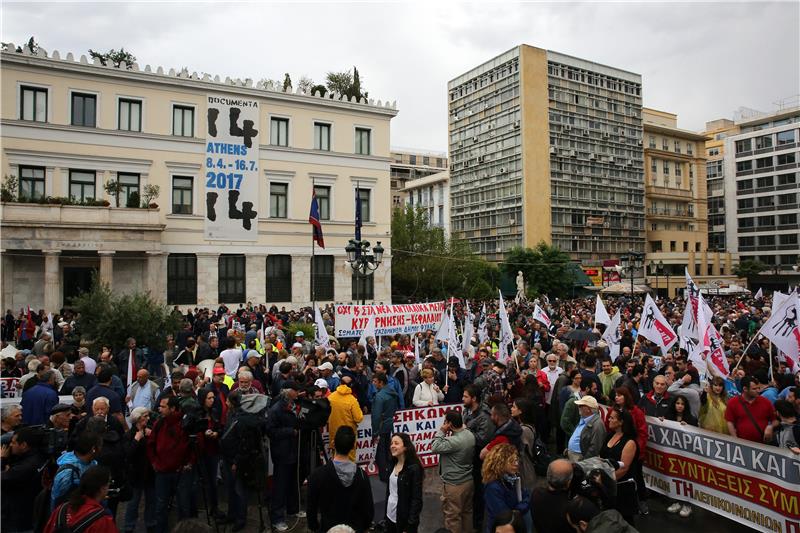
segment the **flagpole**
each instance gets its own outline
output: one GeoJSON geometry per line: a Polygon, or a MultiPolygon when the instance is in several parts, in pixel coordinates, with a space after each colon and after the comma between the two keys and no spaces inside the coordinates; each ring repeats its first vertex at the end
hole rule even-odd
{"type": "MultiPolygon", "coordinates": [[[[312,250],[311,259],[311,292],[312,306],[316,311],[316,306],[314,286],[314,273],[315,245],[314,226],[312,226],[312,245],[311,252],[312,250]]],[[[312,175],[312,200],[315,196],[315,180],[312,175]]],[[[321,214],[318,213],[318,216],[321,217],[321,214]]],[[[319,212],[319,205],[318,210],[319,212]]]]}
{"type": "Polygon", "coordinates": [[[743,351],[738,360],[737,363],[730,373],[732,375],[734,371],[738,368],[744,356],[752,345],[758,338],[760,335],[761,327],[758,332],[754,335],[750,342],[747,346],[743,351]]]}

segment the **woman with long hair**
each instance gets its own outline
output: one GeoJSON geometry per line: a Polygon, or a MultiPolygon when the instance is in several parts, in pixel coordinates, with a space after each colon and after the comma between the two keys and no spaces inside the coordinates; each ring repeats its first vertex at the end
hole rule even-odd
{"type": "Polygon", "coordinates": [[[387,486],[386,509],[386,533],[416,533],[418,529],[423,502],[422,497],[422,486],[424,475],[423,468],[409,435],[405,433],[397,433],[392,436],[390,447],[390,453],[392,457],[392,468],[387,486]]]}
{"type": "Polygon", "coordinates": [[[110,471],[103,466],[94,466],[86,470],[81,477],[78,488],[74,491],[67,502],[55,508],[44,529],[44,533],[50,533],[72,527],[79,523],[88,521],[89,525],[82,530],[85,533],[119,533],[111,515],[108,514],[102,503],[106,498],[111,480],[110,471]]]}
{"type": "Polygon", "coordinates": [[[221,517],[218,507],[218,496],[216,479],[220,461],[220,449],[219,440],[223,432],[221,421],[221,402],[215,406],[216,394],[212,388],[204,388],[199,391],[198,397],[203,418],[206,422],[206,429],[202,436],[198,468],[202,469],[202,474],[204,479],[203,488],[206,492],[206,496],[210,512],[219,518],[221,517]]]}
{"type": "Polygon", "coordinates": [[[633,525],[634,517],[639,511],[637,504],[637,485],[635,479],[639,463],[637,437],[632,417],[629,411],[615,408],[609,412],[607,421],[609,430],[605,443],[600,452],[600,457],[616,462],[617,467],[614,473],[617,484],[616,508],[631,525],[633,525]]]}
{"type": "Polygon", "coordinates": [[[522,434],[521,439],[522,447],[520,451],[520,475],[525,487],[532,488],[536,479],[536,475],[534,467],[535,455],[535,442],[537,434],[535,427],[536,416],[534,400],[526,397],[521,397],[514,400],[511,407],[511,415],[520,425],[522,429],[522,434]]]}
{"type": "MultiPolygon", "coordinates": [[[[648,438],[647,425],[644,412],[637,406],[634,403],[632,395],[629,389],[623,386],[615,389],[614,403],[614,407],[627,411],[631,414],[633,421],[636,434],[635,436],[639,452],[639,458],[643,459],[646,445],[648,438]]],[[[610,430],[607,421],[606,426],[610,430]]]]}
{"type": "Polygon", "coordinates": [[[721,376],[716,376],[711,380],[701,398],[702,404],[699,413],[699,427],[724,434],[728,434],[728,429],[725,414],[727,405],[728,397],[725,387],[725,381],[721,376]]]}
{"type": "Polygon", "coordinates": [[[675,396],[669,406],[665,418],[668,420],[675,421],[685,425],[697,426],[699,421],[691,414],[687,399],[682,396],[675,396]]]}
{"type": "Polygon", "coordinates": [[[502,443],[492,448],[484,460],[481,472],[482,476],[485,508],[483,533],[491,533],[495,518],[505,512],[517,510],[522,514],[528,531],[531,529],[531,524],[529,511],[530,505],[530,493],[522,484],[519,474],[519,453],[513,445],[506,443],[502,443]]]}

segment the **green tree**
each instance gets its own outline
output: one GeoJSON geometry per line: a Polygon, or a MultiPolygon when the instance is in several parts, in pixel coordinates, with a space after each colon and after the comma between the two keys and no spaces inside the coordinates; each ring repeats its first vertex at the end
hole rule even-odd
{"type": "Polygon", "coordinates": [[[132,53],[124,50],[125,49],[121,47],[119,51],[112,49],[104,53],[99,52],[89,49],[90,57],[99,59],[102,65],[106,66],[110,62],[116,67],[120,66],[122,62],[126,63],[127,69],[131,69],[133,64],[138,60],[132,53]]]}
{"type": "Polygon", "coordinates": [[[311,94],[312,90],[315,85],[314,80],[306,76],[302,76],[298,82],[298,86],[302,92],[307,94],[311,94]]]}
{"type": "Polygon", "coordinates": [[[291,92],[292,88],[292,82],[289,73],[285,73],[285,77],[283,83],[283,91],[286,92],[291,92]]]}
{"type": "Polygon", "coordinates": [[[523,273],[527,286],[528,296],[536,296],[544,294],[550,297],[565,297],[569,295],[574,281],[574,276],[569,267],[570,259],[568,255],[555,246],[551,246],[542,241],[533,248],[516,247],[511,250],[500,267],[505,274],[514,279],[519,271],[523,273]]]}
{"type": "Polygon", "coordinates": [[[752,260],[748,259],[742,261],[736,266],[733,269],[734,274],[739,277],[747,279],[748,285],[752,285],[753,279],[763,271],[768,270],[769,266],[757,260],[752,260]]]}
{"type": "Polygon", "coordinates": [[[147,293],[138,292],[130,294],[115,295],[109,287],[95,278],[90,291],[83,293],[74,299],[72,303],[79,313],[77,328],[83,339],[99,343],[108,343],[115,349],[120,349],[125,346],[126,338],[135,337],[138,344],[158,349],[164,349],[167,334],[173,334],[179,330],[181,319],[172,314],[170,308],[157,302],[147,293]]]}
{"type": "Polygon", "coordinates": [[[500,277],[496,267],[473,254],[468,244],[457,241],[448,241],[442,228],[430,226],[425,209],[408,206],[395,209],[392,220],[392,277],[393,301],[430,301],[449,297],[490,298],[494,290],[495,281],[500,277]]]}
{"type": "Polygon", "coordinates": [[[361,78],[358,69],[354,66],[352,71],[332,72],[328,72],[326,76],[326,85],[329,91],[336,92],[349,98],[354,97],[358,100],[364,98],[368,98],[368,92],[362,91],[361,78]]]}

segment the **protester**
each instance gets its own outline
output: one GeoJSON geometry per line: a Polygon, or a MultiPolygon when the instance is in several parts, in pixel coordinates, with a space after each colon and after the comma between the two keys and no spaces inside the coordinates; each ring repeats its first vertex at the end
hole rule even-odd
{"type": "Polygon", "coordinates": [[[475,436],[465,428],[461,414],[455,410],[451,410],[446,413],[444,422],[438,430],[431,444],[431,452],[439,454],[439,472],[442,482],[442,512],[444,516],[444,527],[453,532],[470,531],[473,525],[473,494],[474,488],[472,475],[473,461],[475,450],[475,436]]]}
{"type": "Polygon", "coordinates": [[[131,427],[124,439],[125,446],[127,469],[127,475],[131,488],[131,499],[127,502],[122,532],[129,533],[135,531],[138,520],[140,503],[144,498],[144,523],[149,531],[154,531],[157,524],[156,513],[155,474],[152,466],[147,456],[147,442],[153,430],[148,426],[150,420],[150,411],[144,407],[135,407],[131,413],[131,427]]]}
{"type": "Polygon", "coordinates": [[[588,499],[582,496],[577,496],[568,503],[566,511],[567,520],[577,533],[637,533],[637,530],[627,522],[619,512],[613,509],[609,509],[602,511],[593,503],[588,499]]]}
{"type": "MultiPolygon", "coordinates": [[[[343,426],[347,426],[352,428],[354,432],[357,432],[358,424],[362,421],[364,416],[361,408],[350,387],[353,379],[351,376],[342,376],[341,383],[328,397],[331,409],[331,413],[328,422],[328,428],[329,434],[335,435],[339,427],[343,426]]],[[[354,446],[349,455],[351,460],[355,461],[356,455],[356,451],[354,446]]]]}
{"type": "Polygon", "coordinates": [[[396,389],[390,386],[387,375],[383,372],[376,372],[373,377],[373,384],[377,391],[372,404],[371,422],[373,441],[376,445],[375,460],[380,480],[384,482],[388,481],[389,474],[390,454],[389,450],[391,437],[394,427],[394,417],[400,406],[400,399],[396,389]]]}
{"type": "Polygon", "coordinates": [[[273,485],[274,489],[270,505],[270,517],[273,528],[279,532],[287,531],[289,528],[286,521],[288,516],[296,516],[299,512],[299,496],[298,473],[299,424],[295,404],[298,394],[299,386],[294,382],[288,381],[283,384],[279,397],[269,409],[266,431],[270,439],[270,449],[273,466],[273,485]]]}
{"type": "Polygon", "coordinates": [[[596,398],[586,395],[574,403],[579,408],[580,421],[573,432],[569,439],[567,449],[567,455],[570,460],[575,462],[600,455],[603,441],[606,437],[606,431],[599,413],[599,407],[596,398]]]}
{"type": "Polygon", "coordinates": [[[636,431],[630,411],[615,408],[610,411],[608,416],[609,432],[599,454],[601,458],[610,460],[616,467],[614,473],[617,484],[616,508],[629,523],[633,526],[634,516],[638,511],[635,475],[639,459],[636,431]]]}
{"type": "Polygon", "coordinates": [[[523,487],[519,474],[519,453],[513,445],[507,443],[503,443],[496,446],[487,454],[482,467],[482,479],[484,486],[485,509],[484,516],[484,533],[490,533],[496,516],[504,512],[516,510],[522,514],[526,522],[529,523],[530,494],[527,488],[523,487]]]}
{"type": "Polygon", "coordinates": [[[548,464],[547,475],[547,486],[534,488],[531,499],[531,510],[534,528],[537,532],[560,533],[573,533],[573,528],[566,520],[566,508],[570,498],[569,490],[574,471],[572,463],[564,459],[558,459],[548,464]]]}
{"type": "Polygon", "coordinates": [[[387,486],[386,497],[386,533],[414,533],[418,531],[423,503],[422,489],[424,474],[422,466],[410,437],[405,433],[396,433],[392,438],[390,448],[392,459],[392,468],[387,486]]]}
{"type": "Polygon", "coordinates": [[[62,504],[55,509],[44,529],[44,533],[58,533],[66,529],[73,532],[78,524],[82,525],[81,531],[85,533],[118,533],[113,517],[106,512],[103,503],[108,494],[111,477],[109,470],[103,467],[97,466],[87,469],[81,477],[77,490],[70,497],[68,502],[62,504]]]}
{"type": "Polygon", "coordinates": [[[34,428],[28,427],[23,427],[14,433],[8,446],[3,445],[1,455],[3,463],[0,498],[2,502],[0,513],[2,517],[2,530],[10,532],[24,532],[33,530],[34,506],[34,500],[41,489],[39,470],[45,462],[45,458],[39,450],[39,436],[34,428]]]}
{"type": "Polygon", "coordinates": [[[413,405],[416,407],[423,407],[437,405],[444,401],[444,394],[436,383],[433,370],[426,368],[421,371],[422,382],[418,384],[415,390],[413,398],[413,405]]]}
{"type": "Polygon", "coordinates": [[[740,380],[741,395],[732,398],[728,401],[725,413],[729,434],[736,437],[755,442],[769,442],[772,438],[773,427],[772,422],[775,417],[774,406],[765,398],[760,396],[756,379],[751,376],[745,376],[740,380]]]}

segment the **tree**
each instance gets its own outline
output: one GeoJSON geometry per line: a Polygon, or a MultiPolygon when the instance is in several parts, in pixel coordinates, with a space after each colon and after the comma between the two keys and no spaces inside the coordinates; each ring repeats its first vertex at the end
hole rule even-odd
{"type": "Polygon", "coordinates": [[[353,83],[352,75],[350,71],[345,71],[341,72],[328,72],[326,76],[326,86],[329,91],[343,94],[349,90],[353,83]]]}
{"type": "Polygon", "coordinates": [[[291,92],[292,88],[292,82],[289,73],[285,73],[285,76],[282,87],[284,92],[291,92]]]}
{"type": "Polygon", "coordinates": [[[473,254],[467,243],[458,241],[448,241],[442,228],[430,226],[425,209],[407,206],[395,209],[392,220],[392,284],[394,301],[429,301],[442,299],[451,296],[473,298],[491,298],[494,291],[494,281],[500,278],[496,267],[473,254]]]}
{"type": "Polygon", "coordinates": [[[568,255],[555,246],[551,246],[542,241],[533,248],[514,247],[499,268],[514,280],[518,271],[522,272],[528,287],[527,291],[529,296],[538,296],[544,294],[550,297],[558,297],[562,298],[568,296],[575,280],[573,274],[569,268],[570,259],[568,255]]]}
{"type": "Polygon", "coordinates": [[[89,48],[90,57],[99,59],[102,65],[107,66],[108,62],[111,62],[115,67],[119,67],[124,60],[127,69],[131,69],[133,64],[138,60],[132,53],[124,50],[125,49],[121,47],[119,51],[112,49],[104,53],[97,52],[89,48]]]}
{"type": "Polygon", "coordinates": [[[311,94],[312,90],[315,85],[314,81],[310,78],[306,76],[302,76],[298,84],[299,89],[303,92],[307,94],[311,94]]]}
{"type": "Polygon", "coordinates": [[[125,347],[127,337],[134,337],[140,345],[158,349],[164,349],[167,334],[173,334],[179,330],[181,319],[172,314],[168,307],[157,302],[147,293],[138,292],[119,296],[114,294],[107,284],[101,283],[95,276],[91,290],[76,297],[72,302],[79,314],[77,329],[83,338],[98,343],[109,343],[115,350],[125,347]]]}
{"type": "Polygon", "coordinates": [[[738,265],[734,267],[733,271],[736,276],[747,279],[748,285],[751,285],[754,278],[759,275],[762,271],[767,270],[769,266],[757,260],[751,260],[749,259],[741,261],[738,265]]]}
{"type": "MultiPolygon", "coordinates": [[[[24,46],[33,54],[36,55],[39,49],[39,44],[35,40],[32,35],[24,46]]],[[[23,49],[22,47],[17,47],[17,52],[22,54],[23,49]]]]}
{"type": "Polygon", "coordinates": [[[314,94],[315,92],[319,93],[319,95],[324,97],[328,90],[324,85],[319,84],[311,87],[310,94],[314,94]]]}
{"type": "Polygon", "coordinates": [[[277,91],[281,90],[282,84],[278,79],[263,78],[259,83],[262,83],[267,90],[277,91]]]}

